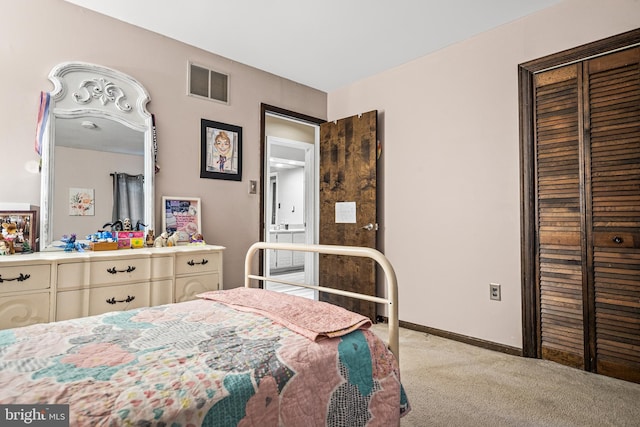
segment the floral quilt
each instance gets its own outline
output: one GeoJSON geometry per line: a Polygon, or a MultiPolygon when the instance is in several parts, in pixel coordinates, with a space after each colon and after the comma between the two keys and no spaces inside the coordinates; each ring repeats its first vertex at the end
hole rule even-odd
{"type": "Polygon", "coordinates": [[[409,411],[409,405],[401,385],[397,362],[384,343],[368,329],[358,329],[340,337],[312,340],[260,314],[237,310],[223,303],[206,299],[106,314],[91,317],[0,331],[0,404],[68,404],[72,426],[284,426],[399,426],[399,418],[409,411]]]}

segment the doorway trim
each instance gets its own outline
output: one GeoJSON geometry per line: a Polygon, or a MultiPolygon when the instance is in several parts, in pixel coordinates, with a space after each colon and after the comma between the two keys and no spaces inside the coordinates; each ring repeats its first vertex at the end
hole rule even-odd
{"type": "MultiPolygon", "coordinates": [[[[314,193],[312,197],[314,198],[315,235],[313,237],[314,243],[317,243],[318,215],[318,195],[319,191],[317,181],[318,183],[319,135],[319,125],[327,121],[325,120],[310,116],[285,109],[267,104],[261,102],[261,112],[260,135],[261,139],[260,150],[260,208],[259,210],[260,238],[261,242],[266,240],[265,229],[266,231],[265,216],[266,205],[265,194],[266,194],[265,187],[268,183],[265,179],[265,175],[268,171],[266,168],[267,143],[266,126],[266,119],[268,115],[278,116],[291,121],[310,125],[316,127],[315,135],[314,160],[315,177],[314,178],[314,193]]],[[[264,254],[258,257],[259,261],[259,274],[263,275],[265,270],[264,261],[264,254]]]]}

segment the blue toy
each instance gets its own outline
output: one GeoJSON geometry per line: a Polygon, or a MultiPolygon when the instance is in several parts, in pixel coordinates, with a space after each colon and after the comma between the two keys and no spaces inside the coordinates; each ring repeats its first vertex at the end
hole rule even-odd
{"type": "Polygon", "coordinates": [[[64,235],[62,236],[61,240],[64,244],[65,242],[64,251],[66,252],[70,252],[74,250],[76,250],[79,252],[84,252],[84,244],[80,243],[81,242],[76,242],[76,234],[71,234],[70,236],[64,235]]]}

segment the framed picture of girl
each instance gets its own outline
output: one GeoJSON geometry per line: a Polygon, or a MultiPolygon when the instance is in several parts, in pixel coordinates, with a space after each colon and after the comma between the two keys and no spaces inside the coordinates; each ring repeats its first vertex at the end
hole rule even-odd
{"type": "Polygon", "coordinates": [[[201,119],[201,178],[208,178],[241,181],[242,169],[242,127],[201,119]]]}

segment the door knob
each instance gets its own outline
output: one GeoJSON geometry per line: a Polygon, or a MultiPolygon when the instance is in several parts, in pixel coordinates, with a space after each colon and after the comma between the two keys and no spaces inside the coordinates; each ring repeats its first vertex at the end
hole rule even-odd
{"type": "Polygon", "coordinates": [[[361,228],[370,231],[374,230],[378,230],[378,224],[376,224],[370,223],[366,225],[361,228]]]}

